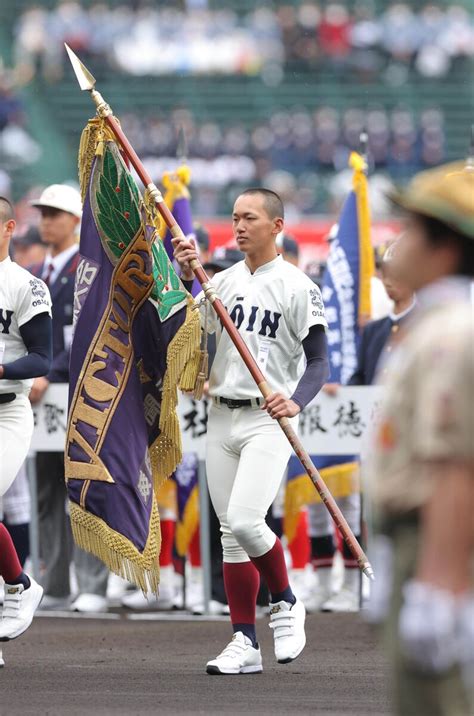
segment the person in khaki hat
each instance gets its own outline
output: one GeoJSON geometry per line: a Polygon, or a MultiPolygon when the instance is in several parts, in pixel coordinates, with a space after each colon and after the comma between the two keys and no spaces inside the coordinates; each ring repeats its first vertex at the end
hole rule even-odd
{"type": "Polygon", "coordinates": [[[385,620],[386,641],[394,672],[396,714],[467,716],[472,712],[472,690],[474,619],[473,585],[474,526],[474,321],[472,283],[474,276],[474,171],[458,163],[417,175],[406,190],[392,195],[392,201],[407,212],[406,231],[399,241],[394,259],[399,277],[417,293],[417,303],[387,363],[386,391],[375,436],[372,476],[378,527],[375,554],[380,567],[370,613],[373,621],[385,620]]]}

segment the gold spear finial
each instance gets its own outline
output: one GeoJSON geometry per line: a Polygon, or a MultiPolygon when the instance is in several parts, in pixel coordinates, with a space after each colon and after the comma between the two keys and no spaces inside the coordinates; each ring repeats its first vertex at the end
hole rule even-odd
{"type": "Polygon", "coordinates": [[[97,113],[103,118],[112,114],[112,111],[110,107],[105,101],[99,92],[95,88],[96,81],[94,77],[90,72],[66,43],[64,44],[81,90],[90,91],[93,100],[97,107],[97,113]]]}

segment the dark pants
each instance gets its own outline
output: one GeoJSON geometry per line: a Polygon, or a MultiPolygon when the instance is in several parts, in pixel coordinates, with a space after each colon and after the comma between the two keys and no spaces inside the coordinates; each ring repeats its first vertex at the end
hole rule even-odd
{"type": "Polygon", "coordinates": [[[69,569],[72,549],[72,539],[69,518],[66,512],[66,488],[64,474],[64,454],[59,452],[37,453],[36,460],[40,555],[43,569],[41,582],[47,595],[60,598],[70,597],[69,569]]]}
{"type": "Polygon", "coordinates": [[[64,473],[64,453],[53,453],[38,453],[36,459],[40,554],[44,571],[41,578],[41,582],[46,594],[53,597],[70,597],[69,567],[73,556],[79,592],[106,596],[108,576],[108,568],[94,556],[73,545],[69,516],[66,512],[67,494],[64,473]]]}

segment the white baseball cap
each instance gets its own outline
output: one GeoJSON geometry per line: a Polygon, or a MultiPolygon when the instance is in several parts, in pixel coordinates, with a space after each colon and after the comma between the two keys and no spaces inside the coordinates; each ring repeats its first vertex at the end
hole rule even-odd
{"type": "Polygon", "coordinates": [[[79,218],[82,218],[82,203],[81,196],[78,190],[68,185],[62,184],[54,184],[47,187],[42,193],[39,200],[31,201],[31,205],[38,208],[47,207],[58,209],[70,213],[79,218]]]}

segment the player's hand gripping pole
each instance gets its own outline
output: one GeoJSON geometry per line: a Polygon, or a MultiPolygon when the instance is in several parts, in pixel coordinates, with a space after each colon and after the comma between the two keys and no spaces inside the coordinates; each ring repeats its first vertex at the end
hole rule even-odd
{"type": "MultiPolygon", "coordinates": [[[[95,79],[66,44],[67,51],[81,89],[89,91],[96,106],[98,115],[105,120],[143,183],[174,238],[185,240],[183,233],[164,201],[161,193],[151,179],[123,132],[110,107],[95,88],[95,79]]],[[[279,424],[317,490],[360,568],[369,578],[374,579],[373,571],[367,557],[356,539],[338,506],[291,426],[288,418],[280,418],[279,424]]],[[[267,398],[272,392],[256,362],[217,295],[213,286],[199,261],[192,260],[190,266],[201,285],[207,298],[211,303],[251,374],[263,396],[267,398]]]]}

